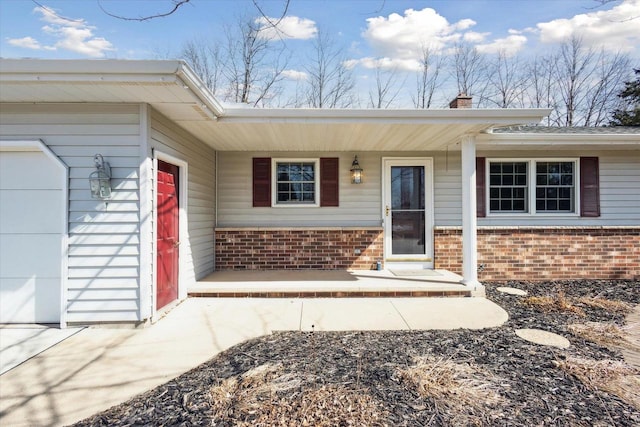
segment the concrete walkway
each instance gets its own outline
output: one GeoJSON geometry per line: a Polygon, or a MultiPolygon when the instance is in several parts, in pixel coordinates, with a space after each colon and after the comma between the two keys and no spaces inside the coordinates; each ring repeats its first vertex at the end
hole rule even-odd
{"type": "Polygon", "coordinates": [[[97,413],[165,382],[210,359],[220,352],[246,340],[280,330],[366,330],[483,328],[499,326],[509,319],[507,313],[489,300],[478,298],[275,299],[193,298],[185,301],[152,326],[140,329],[86,328],[0,376],[0,426],[48,426],[67,425],[97,413]]]}

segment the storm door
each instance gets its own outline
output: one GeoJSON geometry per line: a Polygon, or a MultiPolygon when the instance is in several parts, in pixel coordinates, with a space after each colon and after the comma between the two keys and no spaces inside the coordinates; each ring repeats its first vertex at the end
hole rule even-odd
{"type": "Polygon", "coordinates": [[[390,262],[419,262],[432,264],[433,242],[432,159],[417,158],[415,159],[384,159],[384,186],[383,219],[385,234],[385,261],[390,262]]]}

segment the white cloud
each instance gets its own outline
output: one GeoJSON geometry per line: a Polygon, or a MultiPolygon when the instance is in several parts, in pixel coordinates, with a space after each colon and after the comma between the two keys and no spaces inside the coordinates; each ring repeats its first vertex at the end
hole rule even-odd
{"type": "Polygon", "coordinates": [[[474,43],[478,43],[483,42],[490,33],[486,32],[482,33],[471,31],[464,33],[463,38],[464,42],[474,43]]]}
{"type": "Polygon", "coordinates": [[[640,0],[627,0],[610,9],[580,14],[568,19],[558,19],[548,22],[537,24],[537,29],[540,36],[540,41],[544,43],[556,43],[563,42],[574,36],[581,37],[584,43],[591,46],[595,46],[614,51],[630,51],[635,49],[640,43],[640,0]]]}
{"type": "Polygon", "coordinates": [[[104,57],[106,52],[115,50],[109,41],[101,37],[94,37],[93,31],[95,27],[88,25],[84,19],[74,20],[63,18],[58,15],[50,8],[37,6],[32,12],[41,14],[40,20],[46,23],[41,29],[45,34],[54,38],[53,44],[47,45],[43,44],[34,38],[30,36],[8,40],[9,43],[15,46],[36,50],[54,50],[62,49],[82,54],[90,57],[99,58],[104,57]]]}
{"type": "Polygon", "coordinates": [[[22,38],[12,39],[7,39],[9,44],[17,47],[36,50],[40,50],[45,49],[38,41],[31,37],[27,36],[22,38]]]}
{"type": "Polygon", "coordinates": [[[501,52],[508,56],[514,55],[522,49],[528,40],[524,35],[513,34],[503,38],[499,38],[490,43],[476,45],[478,52],[493,54],[501,52]]]}
{"type": "Polygon", "coordinates": [[[307,80],[308,76],[309,75],[305,72],[296,70],[289,69],[287,70],[283,70],[281,75],[285,78],[292,80],[300,81],[307,80]]]}
{"type": "Polygon", "coordinates": [[[271,40],[280,39],[299,39],[304,40],[312,38],[316,36],[318,31],[315,22],[309,19],[292,16],[287,16],[279,20],[279,18],[261,17],[254,21],[260,25],[260,37],[271,40]],[[275,27],[272,24],[277,23],[275,27]]]}
{"type": "Polygon", "coordinates": [[[421,10],[408,9],[401,15],[394,13],[386,17],[367,18],[367,28],[362,34],[380,57],[387,57],[405,59],[413,59],[417,57],[424,46],[439,51],[462,39],[463,35],[461,31],[468,29],[477,23],[470,19],[464,19],[452,24],[445,18],[437,13],[434,9],[426,8],[421,10]]]}
{"type": "Polygon", "coordinates": [[[384,70],[415,71],[420,69],[420,64],[416,59],[406,58],[408,59],[398,58],[381,57],[381,58],[366,57],[361,59],[345,61],[344,65],[348,68],[352,68],[357,65],[360,65],[368,69],[374,69],[378,68],[384,70]]]}

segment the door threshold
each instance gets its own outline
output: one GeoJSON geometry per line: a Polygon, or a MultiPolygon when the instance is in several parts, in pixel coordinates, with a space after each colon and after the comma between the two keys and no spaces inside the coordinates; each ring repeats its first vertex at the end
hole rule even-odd
{"type": "Polygon", "coordinates": [[[431,259],[424,259],[426,260],[409,261],[405,261],[385,260],[384,267],[387,270],[393,271],[394,270],[421,270],[419,269],[428,270],[433,270],[433,263],[431,259]]]}

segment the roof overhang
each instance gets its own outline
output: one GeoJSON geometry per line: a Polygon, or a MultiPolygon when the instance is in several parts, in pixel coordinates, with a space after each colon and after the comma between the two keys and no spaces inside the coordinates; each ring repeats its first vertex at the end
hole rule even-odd
{"type": "Polygon", "coordinates": [[[623,149],[636,150],[640,149],[640,130],[636,133],[619,134],[613,131],[609,134],[606,128],[600,128],[598,132],[593,134],[581,133],[516,133],[485,133],[477,137],[477,149],[492,150],[519,150],[552,148],[556,149],[574,150],[587,146],[592,149],[623,149]]]}
{"type": "Polygon", "coordinates": [[[490,131],[493,127],[537,123],[550,113],[548,109],[429,109],[425,110],[313,109],[226,108],[216,99],[187,65],[181,61],[75,60],[23,60],[1,59],[0,64],[0,101],[4,103],[133,103],[148,104],[202,141],[218,150],[229,151],[418,151],[439,150],[456,146],[464,135],[477,134],[490,131]]]}

